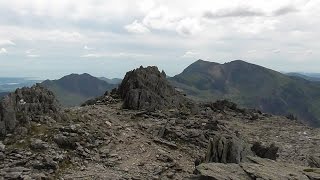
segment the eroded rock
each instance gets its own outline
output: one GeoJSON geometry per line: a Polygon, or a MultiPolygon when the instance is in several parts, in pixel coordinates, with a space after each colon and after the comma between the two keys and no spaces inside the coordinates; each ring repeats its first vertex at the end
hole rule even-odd
{"type": "Polygon", "coordinates": [[[299,166],[292,164],[283,163],[274,161],[269,159],[248,156],[248,162],[243,162],[239,164],[235,164],[209,163],[205,163],[201,164],[196,168],[200,175],[199,179],[230,180],[242,180],[261,179],[265,180],[270,179],[281,179],[296,180],[294,179],[304,180],[317,179],[319,176],[320,169],[315,168],[311,168],[299,166]]]}
{"type": "Polygon", "coordinates": [[[255,142],[251,148],[252,151],[258,156],[262,158],[266,158],[274,160],[277,160],[275,159],[279,156],[278,153],[279,147],[275,146],[275,144],[273,143],[269,146],[265,146],[260,143],[261,142],[256,142],[256,144],[255,142]]]}
{"type": "Polygon", "coordinates": [[[154,66],[145,68],[141,67],[132,71],[128,71],[119,87],[118,92],[120,96],[123,100],[123,107],[129,109],[144,109],[151,110],[168,108],[173,107],[180,108],[186,106],[191,106],[192,103],[185,98],[177,91],[173,88],[167,80],[164,71],[160,72],[157,67],[154,66]]]}
{"type": "Polygon", "coordinates": [[[208,146],[207,153],[205,157],[205,162],[229,163],[235,163],[239,164],[241,162],[245,161],[245,160],[247,156],[253,154],[250,150],[248,145],[238,138],[234,136],[230,135],[215,135],[214,138],[210,138],[208,146]]]}
{"type": "Polygon", "coordinates": [[[59,113],[58,112],[60,107],[57,102],[53,93],[37,84],[29,88],[25,87],[17,90],[15,92],[11,93],[3,98],[0,103],[0,136],[3,136],[9,133],[11,133],[15,130],[17,126],[26,126],[26,127],[30,126],[30,121],[40,118],[40,116],[45,115],[51,116],[57,118],[59,113]]]}

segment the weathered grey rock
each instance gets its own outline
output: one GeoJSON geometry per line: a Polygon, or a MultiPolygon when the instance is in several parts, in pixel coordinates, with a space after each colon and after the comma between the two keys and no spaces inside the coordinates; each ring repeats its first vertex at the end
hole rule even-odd
{"type": "Polygon", "coordinates": [[[0,152],[0,160],[6,159],[4,158],[6,157],[5,154],[3,152],[0,152]]]}
{"type": "Polygon", "coordinates": [[[142,109],[151,110],[168,108],[173,107],[179,108],[185,106],[191,106],[192,103],[188,101],[185,97],[173,88],[167,80],[164,72],[160,72],[157,67],[154,66],[145,68],[141,67],[132,71],[127,72],[123,80],[118,89],[118,93],[123,100],[124,101],[123,106],[124,108],[133,109],[142,109]]]}
{"type": "Polygon", "coordinates": [[[265,159],[257,157],[248,156],[248,162],[243,162],[239,164],[235,164],[231,163],[230,164],[214,163],[203,163],[196,167],[197,171],[200,175],[199,179],[226,180],[249,180],[253,179],[268,180],[280,180],[284,179],[291,180],[297,180],[295,179],[304,180],[317,179],[319,176],[320,169],[316,168],[311,168],[299,166],[292,164],[288,164],[274,161],[269,159],[265,159]]]}
{"type": "Polygon", "coordinates": [[[260,143],[261,142],[256,142],[256,144],[255,142],[251,148],[252,151],[258,156],[262,158],[266,158],[274,160],[277,160],[275,159],[279,156],[278,153],[279,147],[275,146],[276,145],[272,143],[270,146],[265,146],[260,143]]]}
{"type": "Polygon", "coordinates": [[[251,178],[247,176],[247,175],[243,170],[238,164],[232,164],[234,163],[229,164],[219,163],[203,163],[196,167],[197,171],[200,175],[199,179],[202,180],[251,180],[251,178]]]}
{"type": "Polygon", "coordinates": [[[0,152],[4,152],[5,151],[5,147],[6,147],[2,142],[1,140],[0,142],[0,152]]]}
{"type": "Polygon", "coordinates": [[[35,169],[42,170],[57,170],[58,168],[59,167],[57,162],[52,160],[52,158],[47,157],[45,158],[44,158],[40,161],[36,161],[32,163],[32,167],[35,169]]]}
{"type": "Polygon", "coordinates": [[[2,100],[0,104],[0,135],[4,135],[8,132],[6,131],[12,131],[15,127],[17,122],[16,117],[15,106],[17,105],[15,104],[16,98],[13,96],[12,98],[9,94],[9,96],[5,96],[2,100]]]}
{"type": "Polygon", "coordinates": [[[60,147],[62,148],[75,149],[76,147],[76,142],[75,138],[71,137],[67,137],[61,134],[57,134],[59,135],[55,135],[53,139],[56,144],[60,147]]]}
{"type": "Polygon", "coordinates": [[[28,126],[31,120],[37,119],[40,115],[48,115],[54,117],[58,117],[58,111],[60,107],[57,102],[53,93],[37,84],[29,88],[25,87],[17,90],[15,92],[11,93],[3,98],[0,103],[0,136],[3,136],[14,131],[17,126],[28,126]]]}
{"type": "Polygon", "coordinates": [[[320,168],[320,155],[313,154],[315,155],[310,155],[308,158],[308,162],[311,167],[313,167],[320,168]]]}
{"type": "Polygon", "coordinates": [[[4,179],[21,179],[23,173],[31,171],[30,170],[30,169],[18,166],[17,167],[7,168],[2,169],[0,173],[0,180],[2,175],[3,178],[4,176],[4,179]]]}
{"type": "Polygon", "coordinates": [[[238,138],[234,136],[226,135],[215,135],[213,139],[212,137],[209,141],[207,152],[205,159],[205,162],[229,163],[237,163],[237,164],[245,160],[248,155],[252,155],[252,153],[250,150],[248,145],[238,138]]]}
{"type": "Polygon", "coordinates": [[[48,144],[45,142],[39,139],[31,139],[30,148],[34,150],[44,150],[48,148],[48,144]]]}

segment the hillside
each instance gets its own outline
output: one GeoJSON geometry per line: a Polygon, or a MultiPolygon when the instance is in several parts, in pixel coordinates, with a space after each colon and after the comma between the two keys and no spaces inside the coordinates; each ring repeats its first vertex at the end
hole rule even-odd
{"type": "Polygon", "coordinates": [[[311,125],[320,126],[320,86],[317,84],[298,77],[291,77],[264,67],[248,63],[244,61],[238,60],[223,64],[199,60],[186,68],[182,73],[177,75],[169,80],[176,86],[182,89],[193,98],[200,100],[207,100],[228,99],[237,103],[242,106],[250,108],[257,108],[265,112],[281,115],[285,115],[292,114],[296,116],[301,120],[311,125]]]}
{"type": "Polygon", "coordinates": [[[79,105],[89,99],[99,96],[103,95],[105,92],[110,90],[116,87],[116,85],[107,83],[107,82],[99,79],[90,75],[85,73],[86,74],[72,74],[65,76],[58,80],[47,80],[41,83],[45,87],[49,89],[54,93],[61,104],[65,106],[75,106],[79,105]]]}
{"type": "Polygon", "coordinates": [[[99,77],[100,80],[103,80],[109,83],[110,84],[120,84],[122,80],[123,79],[117,78],[110,78],[112,79],[104,77],[99,77]]]}
{"type": "Polygon", "coordinates": [[[314,76],[311,74],[305,74],[292,72],[290,73],[286,73],[286,75],[295,77],[299,77],[310,81],[320,81],[320,77],[318,76],[314,76]]]}

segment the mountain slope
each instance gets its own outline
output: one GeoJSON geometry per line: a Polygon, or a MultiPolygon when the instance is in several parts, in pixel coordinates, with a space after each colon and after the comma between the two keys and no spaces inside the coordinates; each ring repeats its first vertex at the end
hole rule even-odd
{"type": "Polygon", "coordinates": [[[290,72],[292,73],[285,73],[289,76],[298,77],[300,77],[307,80],[312,81],[320,81],[320,77],[313,76],[300,73],[290,72]]]}
{"type": "Polygon", "coordinates": [[[55,94],[62,105],[67,106],[75,106],[80,104],[87,100],[101,95],[105,93],[105,91],[110,90],[116,87],[116,85],[110,84],[104,81],[85,73],[80,75],[78,74],[72,74],[64,77],[58,80],[47,80],[41,83],[45,87],[49,89],[55,94]]]}
{"type": "Polygon", "coordinates": [[[320,125],[320,96],[320,86],[317,84],[298,77],[291,77],[283,74],[263,67],[238,60],[223,64],[216,63],[199,60],[185,69],[181,74],[177,75],[170,79],[174,85],[186,91],[187,94],[194,98],[202,100],[213,100],[225,98],[233,101],[243,106],[251,108],[257,108],[270,113],[282,115],[292,114],[311,125],[318,126],[320,125]]]}
{"type": "Polygon", "coordinates": [[[110,84],[117,84],[117,85],[121,83],[122,81],[122,79],[118,78],[114,78],[110,79],[105,77],[99,77],[99,79],[107,82],[110,84]]]}

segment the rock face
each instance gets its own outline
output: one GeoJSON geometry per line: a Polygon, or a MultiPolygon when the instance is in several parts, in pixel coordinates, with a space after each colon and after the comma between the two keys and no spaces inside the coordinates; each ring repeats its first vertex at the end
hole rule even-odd
{"type": "Polygon", "coordinates": [[[110,94],[107,90],[104,95],[93,99],[88,100],[82,104],[81,105],[81,106],[98,105],[105,105],[114,104],[120,101],[121,101],[115,91],[117,90],[115,89],[113,89],[110,94]]]}
{"type": "Polygon", "coordinates": [[[279,147],[277,147],[273,144],[272,144],[269,146],[265,146],[260,143],[261,142],[256,142],[256,144],[255,142],[251,148],[252,151],[255,152],[256,155],[262,158],[266,158],[274,160],[277,160],[275,159],[279,156],[278,153],[279,147]]]}
{"type": "Polygon", "coordinates": [[[238,164],[207,163],[201,164],[197,166],[197,170],[200,174],[199,179],[203,180],[205,179],[212,180],[244,180],[259,179],[263,180],[272,179],[285,179],[292,180],[296,179],[303,180],[320,179],[320,169],[316,168],[311,168],[299,166],[292,164],[288,164],[274,161],[269,159],[265,159],[257,157],[253,157],[249,156],[248,158],[249,162],[245,162],[238,164]]]}
{"type": "Polygon", "coordinates": [[[320,154],[316,155],[316,154],[312,155],[308,158],[309,165],[312,167],[315,167],[320,168],[320,154]]]}
{"type": "Polygon", "coordinates": [[[164,72],[160,72],[156,66],[143,68],[141,65],[141,67],[132,71],[127,72],[124,79],[120,85],[118,92],[120,96],[124,101],[123,106],[124,108],[133,109],[146,109],[151,110],[169,108],[175,107],[179,108],[188,104],[186,98],[173,88],[169,83],[166,78],[166,74],[164,72]]]}
{"type": "Polygon", "coordinates": [[[52,92],[44,88],[37,84],[30,88],[25,88],[17,89],[14,93],[10,93],[10,94],[4,97],[0,103],[0,136],[7,135],[5,134],[13,132],[17,125],[28,126],[31,120],[36,119],[43,115],[57,116],[57,111],[58,113],[59,108],[58,104],[52,92]]]}
{"type": "Polygon", "coordinates": [[[205,158],[205,162],[227,163],[235,163],[239,164],[241,162],[245,161],[245,160],[247,156],[252,154],[252,153],[249,148],[243,141],[238,138],[234,136],[228,135],[215,135],[214,138],[209,139],[208,150],[205,158]]]}

